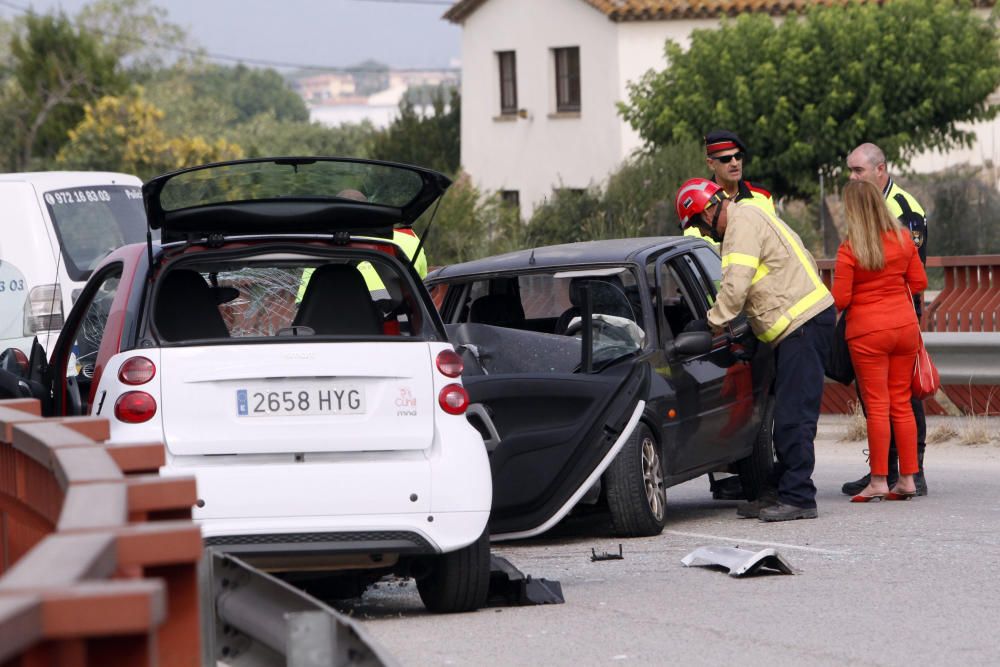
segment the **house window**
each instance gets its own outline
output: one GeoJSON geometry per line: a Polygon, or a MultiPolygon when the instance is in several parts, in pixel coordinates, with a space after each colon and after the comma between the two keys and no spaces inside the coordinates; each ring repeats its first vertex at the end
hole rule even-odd
{"type": "Polygon", "coordinates": [[[579,112],[581,107],[580,94],[580,62],[579,47],[554,48],[556,83],[556,112],[579,112]]]}
{"type": "Polygon", "coordinates": [[[519,190],[500,190],[500,197],[502,205],[508,208],[520,211],[520,207],[519,190]]]}
{"type": "Polygon", "coordinates": [[[499,71],[500,93],[500,110],[502,115],[515,115],[518,110],[516,71],[516,56],[514,51],[497,52],[499,71]]]}

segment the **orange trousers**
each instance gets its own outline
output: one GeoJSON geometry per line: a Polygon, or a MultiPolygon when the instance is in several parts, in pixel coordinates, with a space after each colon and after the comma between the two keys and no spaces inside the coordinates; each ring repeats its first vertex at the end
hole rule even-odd
{"type": "Polygon", "coordinates": [[[871,332],[847,341],[866,412],[871,475],[887,476],[888,472],[888,455],[891,436],[895,434],[900,474],[913,474],[919,471],[917,452],[917,430],[911,403],[911,386],[916,357],[920,343],[919,327],[916,323],[897,328],[871,332]]]}

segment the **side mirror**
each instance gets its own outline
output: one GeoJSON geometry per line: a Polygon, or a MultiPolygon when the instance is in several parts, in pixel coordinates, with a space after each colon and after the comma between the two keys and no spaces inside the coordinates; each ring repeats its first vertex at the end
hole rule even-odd
{"type": "Polygon", "coordinates": [[[713,340],[710,332],[695,331],[678,334],[668,348],[671,355],[684,356],[695,356],[709,353],[712,349],[713,340]]]}

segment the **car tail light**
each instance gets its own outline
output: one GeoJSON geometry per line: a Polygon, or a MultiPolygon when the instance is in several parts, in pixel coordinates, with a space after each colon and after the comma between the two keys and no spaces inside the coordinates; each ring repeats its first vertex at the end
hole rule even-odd
{"type": "Polygon", "coordinates": [[[151,419],[156,413],[157,407],[155,399],[148,393],[140,391],[131,391],[123,394],[116,400],[114,411],[116,418],[125,423],[142,423],[151,419]]]}
{"type": "Polygon", "coordinates": [[[63,324],[63,308],[60,284],[47,284],[37,286],[31,289],[25,302],[24,311],[23,335],[32,336],[40,332],[61,329],[63,324]]]}
{"type": "Polygon", "coordinates": [[[156,372],[156,368],[152,361],[144,357],[131,357],[122,364],[119,370],[118,376],[119,380],[125,384],[132,385],[139,385],[144,384],[152,380],[156,372]]]}
{"type": "Polygon", "coordinates": [[[460,376],[464,369],[464,364],[461,356],[451,349],[444,349],[436,356],[436,365],[438,370],[447,377],[451,378],[455,378],[460,376]]]}
{"type": "Polygon", "coordinates": [[[464,413],[469,404],[469,397],[466,391],[462,385],[453,383],[446,386],[442,389],[439,395],[439,403],[441,407],[446,413],[454,415],[459,415],[464,413]]]}

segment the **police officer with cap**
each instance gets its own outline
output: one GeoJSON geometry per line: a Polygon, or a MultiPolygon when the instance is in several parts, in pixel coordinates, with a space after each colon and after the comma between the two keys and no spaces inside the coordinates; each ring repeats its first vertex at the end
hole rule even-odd
{"type": "Polygon", "coordinates": [[[706,163],[713,175],[712,180],[720,185],[731,201],[751,203],[774,216],[775,210],[770,192],[755,186],[743,178],[743,168],[747,152],[746,145],[738,135],[727,130],[714,130],[705,136],[706,156],[706,163]]]}

